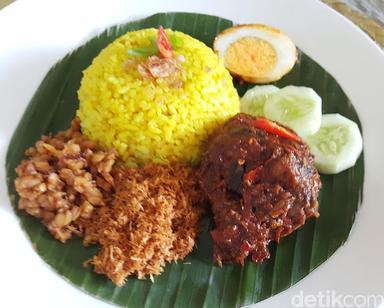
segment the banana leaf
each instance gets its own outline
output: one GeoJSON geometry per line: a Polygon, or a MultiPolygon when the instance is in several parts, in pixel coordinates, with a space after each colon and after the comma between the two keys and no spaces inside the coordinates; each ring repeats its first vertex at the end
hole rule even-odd
{"type": "MultiPolygon", "coordinates": [[[[38,140],[42,134],[50,134],[68,128],[78,106],[77,91],[80,85],[83,70],[90,65],[93,58],[107,45],[121,35],[128,31],[161,25],[185,32],[211,46],[217,33],[234,24],[229,20],[207,15],[188,13],[160,13],[141,20],[110,28],[63,58],[49,71],[34,95],[14,133],[7,152],[6,167],[10,200],[23,228],[37,253],[56,271],[76,287],[99,298],[123,307],[237,307],[261,301],[288,288],[307,275],[332,255],[347,239],[354,221],[356,213],[361,202],[364,176],[364,164],[362,154],[354,167],[336,175],[321,175],[323,186],[320,197],[320,219],[310,219],[302,228],[281,240],[279,244],[271,243],[271,258],[259,266],[247,260],[244,267],[237,265],[224,265],[221,269],[212,263],[212,242],[208,231],[214,226],[211,217],[206,217],[206,227],[198,239],[197,247],[183,262],[168,264],[163,274],[154,278],[154,282],[129,278],[124,287],[118,288],[105,277],[94,273],[91,268],[84,268],[82,264],[97,252],[98,247],[84,247],[78,237],[65,244],[56,241],[39,221],[17,210],[17,198],[14,185],[15,168],[24,157],[24,151],[38,140]]],[[[355,121],[361,127],[357,114],[350,101],[334,78],[306,54],[300,52],[299,61],[291,72],[275,84],[279,87],[292,84],[311,87],[323,98],[323,113],[339,113],[355,121]]],[[[241,96],[250,85],[239,84],[234,82],[241,96]]]]}

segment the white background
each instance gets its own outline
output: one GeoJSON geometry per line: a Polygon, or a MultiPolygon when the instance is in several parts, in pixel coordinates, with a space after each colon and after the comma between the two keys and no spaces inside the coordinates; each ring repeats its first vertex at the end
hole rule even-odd
{"type": "Polygon", "coordinates": [[[121,23],[161,11],[186,11],[203,12],[228,18],[240,23],[250,22],[263,23],[280,28],[294,39],[297,45],[318,62],[336,78],[352,101],[362,121],[364,138],[366,173],[363,206],[359,212],[349,240],[333,257],[294,287],[255,306],[258,307],[289,307],[292,296],[302,291],[306,294],[317,294],[319,290],[334,290],[339,294],[384,294],[384,244],[383,233],[384,203],[383,156],[384,144],[384,53],[370,39],[349,21],[319,2],[310,0],[228,0],[212,1],[204,0],[182,1],[153,0],[129,1],[19,1],[0,11],[0,128],[0,291],[0,307],[104,307],[108,305],[81,292],[52,271],[34,252],[11,209],[6,193],[4,158],[10,137],[28,102],[47,71],[53,64],[68,52],[111,25],[121,23]]]}

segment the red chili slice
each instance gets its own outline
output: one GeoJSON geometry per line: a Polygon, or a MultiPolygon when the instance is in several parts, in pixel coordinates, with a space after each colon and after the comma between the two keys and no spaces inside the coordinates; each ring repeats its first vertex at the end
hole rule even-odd
{"type": "Polygon", "coordinates": [[[242,253],[244,253],[245,256],[247,256],[251,248],[251,246],[248,241],[245,241],[241,244],[240,249],[242,253]]]}
{"type": "Polygon", "coordinates": [[[170,42],[162,26],[160,26],[158,31],[157,40],[157,45],[160,53],[163,58],[173,58],[173,50],[170,42]]]}
{"type": "Polygon", "coordinates": [[[302,140],[299,136],[292,132],[265,118],[257,118],[250,123],[256,128],[261,129],[265,131],[276,135],[284,138],[294,140],[300,142],[302,142],[302,140]]]}
{"type": "Polygon", "coordinates": [[[256,168],[249,171],[244,175],[243,180],[249,185],[251,185],[254,180],[255,179],[257,175],[263,168],[263,166],[261,165],[257,167],[256,168]]]}

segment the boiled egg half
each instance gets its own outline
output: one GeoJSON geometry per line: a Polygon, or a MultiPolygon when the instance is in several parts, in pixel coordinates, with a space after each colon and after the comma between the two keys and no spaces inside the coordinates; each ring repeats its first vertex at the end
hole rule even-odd
{"type": "Polygon", "coordinates": [[[298,55],[296,47],[290,38],[279,30],[265,25],[255,24],[248,24],[244,25],[238,25],[227,29],[220,33],[215,39],[213,47],[218,56],[224,59],[224,64],[231,74],[245,81],[253,83],[269,83],[280,79],[292,69],[295,64],[298,55]]]}

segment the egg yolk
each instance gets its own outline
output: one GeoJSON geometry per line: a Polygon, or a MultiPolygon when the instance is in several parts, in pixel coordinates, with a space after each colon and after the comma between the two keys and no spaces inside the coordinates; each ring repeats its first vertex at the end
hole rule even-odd
{"type": "Polygon", "coordinates": [[[238,75],[255,76],[261,76],[273,69],[277,61],[277,55],[275,50],[271,44],[264,40],[254,37],[244,37],[232,43],[227,49],[224,57],[227,68],[231,71],[240,74],[238,75]]]}

